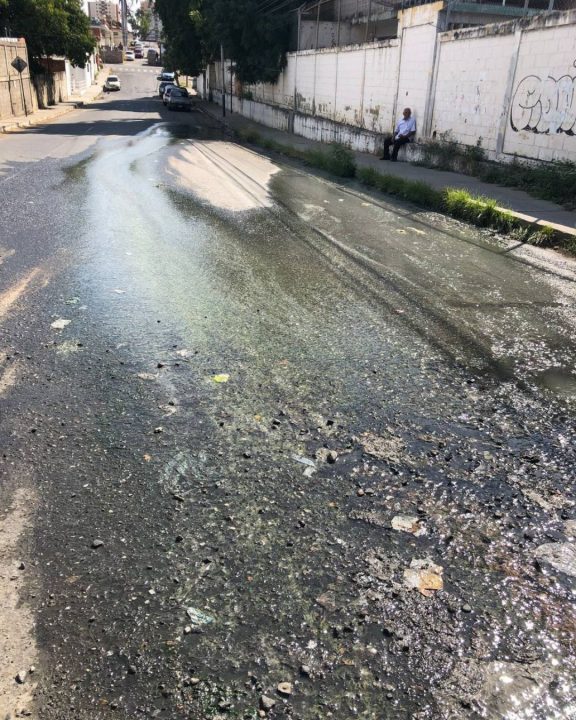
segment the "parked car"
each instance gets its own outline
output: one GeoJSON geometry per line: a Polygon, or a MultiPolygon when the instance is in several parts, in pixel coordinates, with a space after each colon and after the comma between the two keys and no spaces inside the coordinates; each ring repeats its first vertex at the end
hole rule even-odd
{"type": "Polygon", "coordinates": [[[174,83],[171,81],[164,81],[159,84],[158,92],[160,97],[163,98],[166,90],[169,86],[174,86],[174,83]]]}
{"type": "Polygon", "coordinates": [[[167,100],[165,98],[164,103],[169,110],[181,109],[184,110],[191,111],[192,107],[192,100],[189,94],[185,89],[174,86],[168,95],[167,100]]]}
{"type": "Polygon", "coordinates": [[[126,50],[125,53],[125,60],[128,61],[134,61],[135,59],[135,54],[133,50],[126,50]]]}
{"type": "Polygon", "coordinates": [[[175,84],[171,83],[171,84],[167,85],[164,91],[163,98],[163,102],[166,107],[169,98],[172,92],[179,89],[175,84]]]}
{"type": "Polygon", "coordinates": [[[175,78],[175,74],[176,73],[163,70],[157,80],[174,82],[175,78]]]}
{"type": "Polygon", "coordinates": [[[115,75],[109,75],[106,80],[103,88],[105,92],[114,91],[119,91],[121,88],[121,83],[119,77],[115,75]]]}

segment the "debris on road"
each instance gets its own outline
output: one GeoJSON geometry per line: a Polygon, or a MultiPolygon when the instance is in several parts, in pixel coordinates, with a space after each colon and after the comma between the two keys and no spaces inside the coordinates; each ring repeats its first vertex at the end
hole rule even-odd
{"type": "Polygon", "coordinates": [[[53,322],[52,321],[51,328],[54,329],[61,330],[63,329],[71,323],[71,320],[67,319],[60,318],[53,322]]]}
{"type": "Polygon", "coordinates": [[[308,466],[312,468],[316,468],[315,462],[312,460],[308,458],[301,456],[296,455],[292,455],[292,458],[297,462],[308,466]]]}
{"type": "Polygon", "coordinates": [[[391,525],[394,530],[396,530],[412,534],[418,537],[426,534],[426,529],[423,523],[417,518],[419,517],[399,515],[392,518],[391,525]]]}
{"type": "Polygon", "coordinates": [[[157,379],[158,378],[158,374],[144,372],[142,373],[138,373],[137,376],[139,379],[147,381],[153,381],[157,379]]]}
{"type": "Polygon", "coordinates": [[[548,543],[539,546],[534,553],[538,561],[547,563],[556,569],[572,577],[576,577],[576,545],[569,543],[548,543]]]}
{"type": "Polygon", "coordinates": [[[260,703],[261,709],[267,712],[273,708],[276,704],[275,700],[263,694],[260,698],[260,703]]]}
{"type": "Polygon", "coordinates": [[[187,607],[186,612],[191,622],[192,627],[199,627],[203,625],[210,624],[214,622],[214,618],[211,616],[193,607],[187,607]]]}
{"type": "Polygon", "coordinates": [[[387,437],[379,436],[369,432],[365,432],[361,437],[361,441],[364,451],[373,457],[395,463],[400,463],[404,459],[405,446],[403,441],[391,432],[387,437]]]}
{"type": "Polygon", "coordinates": [[[227,383],[229,380],[230,376],[231,375],[223,373],[225,374],[217,374],[213,376],[212,375],[212,380],[216,383],[227,383]]]}
{"type": "Polygon", "coordinates": [[[413,559],[410,564],[410,568],[404,570],[404,584],[407,588],[416,589],[423,595],[428,597],[432,596],[434,592],[443,589],[443,580],[442,578],[443,568],[435,564],[429,559],[413,559]]]}

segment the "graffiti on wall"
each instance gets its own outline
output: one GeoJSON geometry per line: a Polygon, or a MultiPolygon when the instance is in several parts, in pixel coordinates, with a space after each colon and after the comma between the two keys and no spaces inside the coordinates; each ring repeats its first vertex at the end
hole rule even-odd
{"type": "Polygon", "coordinates": [[[534,75],[528,75],[518,83],[512,101],[510,113],[510,124],[513,131],[517,132],[525,130],[540,134],[564,133],[568,135],[576,135],[576,76],[564,75],[556,79],[550,75],[545,78],[534,75]]]}

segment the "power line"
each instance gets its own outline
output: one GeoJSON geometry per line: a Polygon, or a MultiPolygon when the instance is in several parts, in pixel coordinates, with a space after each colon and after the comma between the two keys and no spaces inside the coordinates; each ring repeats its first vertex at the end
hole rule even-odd
{"type": "MultiPolygon", "coordinates": [[[[265,0],[257,7],[257,11],[260,12],[266,11],[266,14],[276,12],[286,6],[296,5],[297,0],[265,0]]],[[[297,7],[294,7],[293,10],[297,9],[297,7]]],[[[298,3],[299,6],[303,3],[298,3]]]]}

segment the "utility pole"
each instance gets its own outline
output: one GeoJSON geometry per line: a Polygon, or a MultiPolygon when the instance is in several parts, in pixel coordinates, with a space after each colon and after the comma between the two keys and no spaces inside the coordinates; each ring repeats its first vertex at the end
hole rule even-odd
{"type": "Polygon", "coordinates": [[[121,0],[122,27],[122,34],[123,40],[122,40],[125,51],[128,46],[128,36],[127,17],[128,11],[127,4],[127,0],[121,0]]]}
{"type": "Polygon", "coordinates": [[[222,114],[224,118],[226,116],[225,97],[226,93],[225,76],[224,51],[222,42],[220,47],[221,53],[221,62],[222,84],[222,114]]]}

